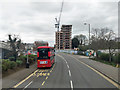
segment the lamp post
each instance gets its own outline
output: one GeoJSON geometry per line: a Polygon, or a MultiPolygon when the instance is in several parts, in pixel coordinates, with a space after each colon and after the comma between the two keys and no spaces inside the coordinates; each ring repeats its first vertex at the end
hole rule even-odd
{"type": "Polygon", "coordinates": [[[29,64],[28,57],[28,46],[25,46],[25,49],[27,49],[27,57],[26,68],[29,68],[29,64]]]}
{"type": "Polygon", "coordinates": [[[55,28],[57,28],[57,30],[59,37],[59,51],[60,49],[60,32],[59,31],[60,21],[57,20],[57,18],[55,18],[57,24],[55,24],[55,28]]]}
{"type": "MultiPolygon", "coordinates": [[[[84,25],[88,25],[89,31],[89,51],[90,49],[90,34],[91,24],[85,23],[84,24],[84,25]]],[[[90,59],[90,54],[89,57],[90,59]]]]}

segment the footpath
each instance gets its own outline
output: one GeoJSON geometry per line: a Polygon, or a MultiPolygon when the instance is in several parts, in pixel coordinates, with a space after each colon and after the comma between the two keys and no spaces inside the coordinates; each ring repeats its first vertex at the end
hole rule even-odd
{"type": "Polygon", "coordinates": [[[100,72],[114,81],[120,84],[120,68],[117,68],[103,63],[99,62],[89,59],[89,57],[85,56],[75,55],[73,56],[85,63],[92,67],[100,72]]]}
{"type": "Polygon", "coordinates": [[[25,78],[29,75],[34,71],[37,69],[37,63],[36,63],[32,65],[28,68],[23,69],[12,74],[8,76],[2,78],[2,88],[11,88],[12,87],[19,82],[25,78]]]}

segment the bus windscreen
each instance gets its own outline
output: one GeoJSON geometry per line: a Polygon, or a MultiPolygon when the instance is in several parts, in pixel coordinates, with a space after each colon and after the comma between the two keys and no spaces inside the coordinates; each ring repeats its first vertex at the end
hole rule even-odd
{"type": "Polygon", "coordinates": [[[48,55],[49,49],[50,48],[40,48],[38,49],[39,55],[38,59],[49,59],[48,55]]]}

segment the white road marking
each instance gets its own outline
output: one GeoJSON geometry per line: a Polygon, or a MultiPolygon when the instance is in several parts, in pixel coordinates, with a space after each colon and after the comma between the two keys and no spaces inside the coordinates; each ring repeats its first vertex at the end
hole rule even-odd
{"type": "Polygon", "coordinates": [[[71,73],[69,69],[69,75],[71,78],[71,73]]]}
{"type": "Polygon", "coordinates": [[[68,64],[66,60],[65,59],[66,64],[68,64]]]}
{"type": "MultiPolygon", "coordinates": [[[[62,56],[61,55],[57,55],[60,57],[66,62],[68,69],[69,69],[69,66],[66,59],[62,56]]],[[[73,90],[73,84],[72,80],[70,80],[70,84],[71,90],[73,90]]],[[[71,74],[70,69],[69,71],[69,75],[71,78],[71,74]]]]}
{"type": "Polygon", "coordinates": [[[69,65],[67,64],[68,69],[69,69],[69,65]]]}
{"type": "Polygon", "coordinates": [[[71,90],[73,90],[73,84],[72,80],[70,80],[71,90]]]}
{"type": "Polygon", "coordinates": [[[114,81],[110,79],[106,76],[100,72],[93,68],[87,64],[74,57],[73,56],[74,59],[86,66],[101,76],[108,81],[119,89],[120,89],[120,85],[115,82],[114,81]]]}
{"type": "Polygon", "coordinates": [[[31,84],[34,82],[32,81],[27,85],[24,87],[26,88],[31,84]]]}

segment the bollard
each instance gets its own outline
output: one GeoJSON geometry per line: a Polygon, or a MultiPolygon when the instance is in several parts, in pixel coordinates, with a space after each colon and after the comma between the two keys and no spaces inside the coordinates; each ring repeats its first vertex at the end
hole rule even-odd
{"type": "Polygon", "coordinates": [[[29,63],[30,62],[26,63],[26,68],[29,68],[29,63]]]}

